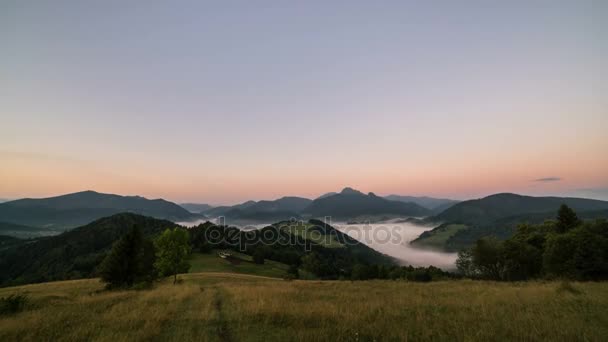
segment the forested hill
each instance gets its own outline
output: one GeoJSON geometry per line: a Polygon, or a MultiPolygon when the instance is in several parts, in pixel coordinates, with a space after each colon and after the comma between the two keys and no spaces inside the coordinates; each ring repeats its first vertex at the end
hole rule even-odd
{"type": "Polygon", "coordinates": [[[127,213],[99,219],[91,223],[56,236],[42,238],[17,245],[11,248],[0,250],[0,285],[21,284],[90,277],[94,275],[95,269],[112,245],[116,241],[130,229],[135,226],[139,227],[146,236],[153,236],[168,228],[176,226],[173,222],[127,213]]]}
{"type": "MultiPolygon", "coordinates": [[[[306,223],[300,222],[294,226],[291,222],[285,222],[254,231],[242,231],[234,227],[218,226],[208,222],[189,229],[192,251],[199,253],[210,253],[214,250],[224,250],[231,249],[289,265],[296,269],[302,267],[321,278],[336,279],[341,276],[349,276],[354,264],[364,264],[393,265],[393,259],[374,250],[327,225],[317,221],[312,220],[306,223]],[[211,242],[212,235],[218,238],[211,242]]],[[[96,276],[98,266],[107,254],[113,243],[134,227],[140,228],[144,236],[153,238],[166,229],[179,226],[172,222],[129,213],[123,213],[97,220],[91,223],[56,236],[27,240],[4,238],[0,252],[0,286],[92,277],[96,276]]]]}
{"type": "Polygon", "coordinates": [[[440,224],[435,228],[422,234],[410,243],[422,247],[429,247],[454,252],[470,247],[480,238],[492,236],[501,239],[507,239],[514,234],[518,225],[524,223],[541,223],[546,220],[555,219],[555,213],[561,205],[565,204],[574,209],[582,220],[592,220],[600,218],[608,218],[608,202],[604,201],[588,199],[560,197],[536,197],[511,194],[497,194],[480,199],[461,202],[455,205],[436,216],[427,218],[425,222],[440,224]]]}
{"type": "Polygon", "coordinates": [[[483,224],[510,217],[524,214],[545,213],[554,213],[559,208],[561,204],[565,204],[578,212],[593,211],[608,209],[608,201],[604,201],[589,199],[562,197],[536,197],[507,193],[503,193],[493,195],[480,199],[464,201],[456,204],[437,215],[429,219],[430,221],[443,222],[473,224],[483,224]]]}

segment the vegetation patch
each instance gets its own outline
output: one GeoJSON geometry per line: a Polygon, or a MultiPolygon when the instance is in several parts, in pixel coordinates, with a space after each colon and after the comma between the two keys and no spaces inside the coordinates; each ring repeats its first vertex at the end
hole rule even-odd
{"type": "Polygon", "coordinates": [[[466,230],[468,226],[464,224],[444,224],[432,230],[425,232],[418,238],[412,241],[412,245],[419,246],[430,247],[440,249],[444,248],[448,240],[455,235],[460,231],[466,230]]]}
{"type": "Polygon", "coordinates": [[[28,297],[23,294],[12,294],[8,296],[0,298],[0,315],[8,315],[18,313],[24,309],[28,301],[28,297]]]}

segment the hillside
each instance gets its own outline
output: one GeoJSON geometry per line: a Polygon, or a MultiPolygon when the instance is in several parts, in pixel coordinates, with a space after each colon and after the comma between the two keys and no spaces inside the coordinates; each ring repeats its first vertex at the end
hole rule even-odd
{"type": "Polygon", "coordinates": [[[263,223],[268,223],[275,222],[292,218],[299,218],[301,213],[312,201],[309,199],[290,196],[292,197],[284,197],[274,200],[249,201],[238,205],[212,208],[204,212],[206,215],[211,217],[224,216],[228,222],[263,223]]]}
{"type": "Polygon", "coordinates": [[[140,227],[145,235],[152,236],[157,234],[167,228],[175,226],[172,222],[131,214],[124,213],[97,220],[85,226],[71,230],[60,235],[38,239],[26,244],[0,251],[0,286],[10,284],[19,284],[89,277],[94,275],[96,268],[114,242],[134,226],[140,227]]]}
{"type": "Polygon", "coordinates": [[[180,203],[179,205],[183,208],[187,210],[192,213],[196,213],[198,214],[209,210],[213,208],[212,206],[208,204],[192,203],[180,203]]]}
{"type": "Polygon", "coordinates": [[[199,273],[179,276],[184,282],[175,286],[168,282],[159,283],[152,290],[134,291],[103,291],[103,285],[96,279],[59,282],[0,289],[0,297],[16,294],[27,294],[30,299],[23,312],[10,316],[0,316],[0,341],[92,340],[99,341],[293,341],[604,341],[607,333],[608,284],[595,282],[566,284],[555,282],[502,283],[478,281],[448,281],[422,284],[403,281],[286,281],[264,277],[221,273],[199,273]]]}
{"type": "Polygon", "coordinates": [[[452,206],[443,212],[429,219],[430,221],[441,222],[453,222],[471,224],[480,224],[492,222],[496,220],[523,214],[546,213],[555,213],[561,204],[566,204],[577,212],[601,210],[608,209],[608,201],[604,201],[578,198],[558,197],[536,197],[505,193],[493,195],[480,199],[464,201],[452,206]]]}
{"type": "Polygon", "coordinates": [[[407,203],[387,200],[372,193],[364,194],[350,188],[346,188],[338,194],[316,199],[304,210],[304,213],[316,218],[327,216],[331,216],[336,219],[351,219],[363,216],[382,215],[411,216],[418,217],[428,215],[431,211],[414,203],[407,203]]]}
{"type": "Polygon", "coordinates": [[[419,205],[430,210],[434,213],[439,213],[459,202],[459,201],[448,199],[428,197],[426,196],[418,197],[414,196],[389,195],[383,197],[388,200],[395,201],[410,203],[414,203],[419,205]]]}
{"type": "Polygon", "coordinates": [[[157,218],[183,221],[195,218],[196,216],[174,203],[159,199],[151,200],[137,196],[123,196],[98,193],[91,190],[54,197],[38,199],[23,199],[0,204],[0,220],[21,225],[45,228],[52,230],[63,230],[89,223],[100,218],[123,212],[129,212],[157,218]]]}
{"type": "Polygon", "coordinates": [[[6,222],[0,222],[0,235],[5,235],[23,239],[25,239],[59,234],[63,231],[57,230],[53,230],[48,228],[44,228],[27,226],[6,222]]]}
{"type": "Polygon", "coordinates": [[[581,219],[591,220],[601,218],[608,218],[608,202],[604,201],[575,198],[543,197],[535,197],[510,194],[497,194],[482,199],[462,202],[457,204],[438,215],[427,219],[425,223],[436,222],[444,222],[435,228],[422,234],[416,239],[411,242],[412,245],[422,247],[430,247],[446,251],[455,252],[469,247],[479,239],[488,236],[492,236],[502,239],[509,238],[515,231],[518,224],[525,223],[540,223],[550,219],[554,219],[559,206],[564,203],[573,208],[581,219]]]}
{"type": "MultiPolygon", "coordinates": [[[[211,249],[228,249],[252,256],[257,249],[262,249],[265,259],[299,267],[303,264],[304,257],[312,253],[315,258],[312,272],[322,278],[335,279],[342,275],[347,275],[356,263],[393,265],[393,259],[378,252],[321,222],[313,220],[307,223],[284,222],[255,231],[245,232],[233,227],[215,225],[208,222],[189,229],[193,251],[204,251],[208,254],[211,249]]],[[[153,237],[164,230],[176,226],[173,222],[128,213],[124,213],[100,219],[91,223],[56,236],[41,238],[23,243],[8,239],[6,248],[0,249],[0,286],[4,286],[49,281],[84,278],[94,276],[97,268],[114,242],[134,226],[139,227],[146,236],[153,237]]]]}

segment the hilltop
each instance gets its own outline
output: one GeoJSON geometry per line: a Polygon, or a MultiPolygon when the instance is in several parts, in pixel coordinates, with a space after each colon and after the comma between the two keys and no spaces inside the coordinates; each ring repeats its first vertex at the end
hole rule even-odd
{"type": "Polygon", "coordinates": [[[407,203],[396,201],[391,201],[381,197],[377,196],[373,193],[365,194],[359,191],[347,187],[337,194],[315,199],[303,212],[313,217],[319,217],[330,216],[336,219],[351,219],[364,216],[378,216],[382,215],[411,216],[418,217],[427,215],[432,211],[414,203],[407,203]]]}

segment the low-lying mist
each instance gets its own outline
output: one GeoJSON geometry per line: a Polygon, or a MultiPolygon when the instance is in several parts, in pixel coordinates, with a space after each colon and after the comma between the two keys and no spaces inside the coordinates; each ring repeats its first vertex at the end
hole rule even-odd
{"type": "Polygon", "coordinates": [[[341,223],[334,223],[333,226],[343,232],[374,249],[380,252],[393,257],[398,260],[404,265],[421,266],[428,266],[432,265],[447,270],[455,268],[455,262],[457,258],[457,253],[448,253],[425,249],[414,248],[408,243],[426,231],[432,229],[432,227],[419,226],[409,223],[356,224],[354,225],[349,225],[341,223]]]}
{"type": "MultiPolygon", "coordinates": [[[[447,253],[434,250],[414,248],[409,243],[424,232],[433,228],[431,227],[415,225],[410,223],[397,223],[357,224],[348,224],[341,222],[333,222],[332,226],[374,249],[398,260],[400,264],[404,265],[421,266],[435,266],[447,270],[454,269],[457,257],[457,253],[447,253]]],[[[271,224],[240,224],[237,222],[227,222],[232,226],[236,226],[243,230],[260,229],[271,224]]],[[[217,223],[215,219],[204,219],[191,222],[179,222],[179,224],[186,226],[192,226],[209,221],[217,223]]]]}

